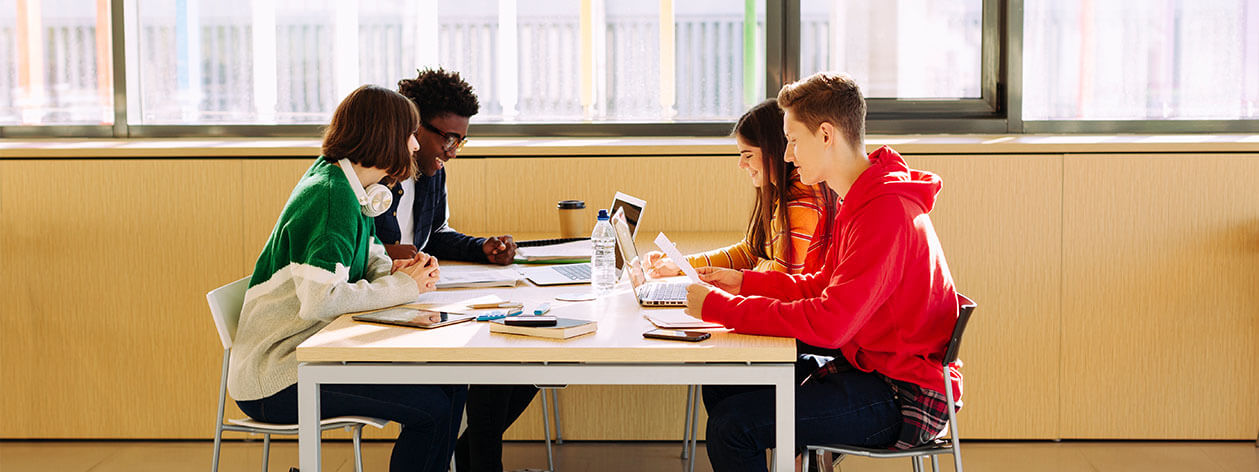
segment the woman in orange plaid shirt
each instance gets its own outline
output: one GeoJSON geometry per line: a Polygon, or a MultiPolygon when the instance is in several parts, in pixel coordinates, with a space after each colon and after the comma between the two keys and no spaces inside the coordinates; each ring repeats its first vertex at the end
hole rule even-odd
{"type": "MultiPolygon", "coordinates": [[[[802,183],[794,164],[784,161],[784,155],[789,152],[783,130],[783,112],[772,98],[755,106],[744,114],[733,128],[739,153],[738,166],[748,172],[757,196],[744,239],[734,245],[685,257],[695,267],[709,266],[760,271],[775,271],[791,274],[812,273],[821,268],[828,239],[826,229],[833,214],[836,198],[830,190],[822,186],[810,186],[802,183]]],[[[646,266],[653,277],[673,276],[681,273],[679,267],[657,250],[646,254],[646,266]]]]}

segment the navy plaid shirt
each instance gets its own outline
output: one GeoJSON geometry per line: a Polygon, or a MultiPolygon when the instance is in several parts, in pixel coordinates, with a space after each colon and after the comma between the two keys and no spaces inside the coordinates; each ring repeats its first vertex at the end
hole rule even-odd
{"type": "MultiPolygon", "coordinates": [[[[483,263],[489,262],[482,248],[486,239],[465,235],[450,227],[447,222],[449,212],[445,182],[445,169],[439,169],[431,178],[420,173],[415,180],[415,195],[413,207],[414,228],[413,241],[417,249],[442,260],[455,260],[483,263]]],[[[393,185],[393,202],[390,209],[375,219],[377,237],[385,244],[399,244],[401,240],[401,233],[396,214],[402,195],[401,185],[393,185]]]]}
{"type": "MultiPolygon", "coordinates": [[[[899,436],[892,449],[907,449],[922,445],[941,437],[945,434],[948,420],[948,408],[947,399],[944,393],[921,387],[913,383],[893,379],[880,375],[892,389],[903,420],[899,436]]],[[[850,371],[854,369],[842,355],[838,355],[816,370],[806,378],[804,382],[842,372],[850,371]]],[[[956,400],[955,405],[960,412],[962,401],[956,400]]],[[[956,366],[960,368],[960,361],[956,366]]]]}

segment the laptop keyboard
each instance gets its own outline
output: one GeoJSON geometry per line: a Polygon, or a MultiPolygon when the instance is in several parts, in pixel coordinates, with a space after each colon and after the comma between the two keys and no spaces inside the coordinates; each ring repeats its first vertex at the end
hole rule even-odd
{"type": "Polygon", "coordinates": [[[675,283],[655,283],[653,284],[648,284],[644,286],[644,299],[657,300],[685,300],[687,295],[687,285],[675,283]]]}
{"type": "Polygon", "coordinates": [[[590,264],[569,264],[567,265],[563,265],[553,266],[553,269],[571,280],[589,280],[591,277],[591,268],[590,264]]]}

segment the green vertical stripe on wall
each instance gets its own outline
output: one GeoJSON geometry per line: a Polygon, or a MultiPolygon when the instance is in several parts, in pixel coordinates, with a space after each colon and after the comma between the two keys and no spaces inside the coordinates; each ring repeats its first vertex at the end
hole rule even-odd
{"type": "Polygon", "coordinates": [[[745,0],[745,10],[743,28],[743,57],[742,61],[743,83],[743,101],[745,106],[749,106],[757,101],[756,78],[756,37],[757,23],[756,10],[757,0],[745,0]]]}

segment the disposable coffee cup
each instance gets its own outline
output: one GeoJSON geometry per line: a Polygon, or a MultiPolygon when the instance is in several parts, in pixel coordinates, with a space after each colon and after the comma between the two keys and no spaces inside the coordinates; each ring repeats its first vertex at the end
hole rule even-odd
{"type": "Polygon", "coordinates": [[[558,202],[557,206],[559,219],[559,230],[561,238],[572,238],[589,236],[585,217],[586,211],[585,202],[580,200],[565,200],[558,202]]]}

